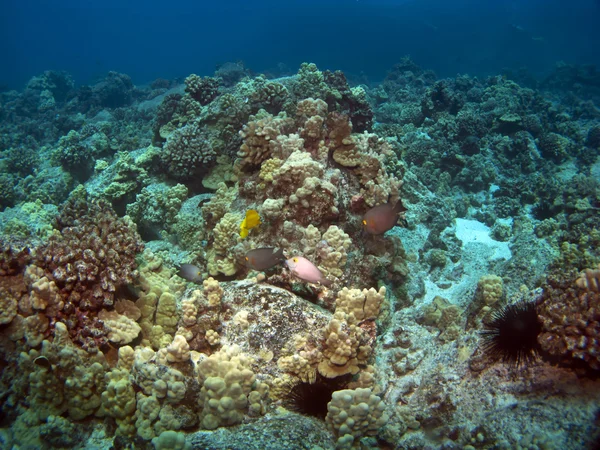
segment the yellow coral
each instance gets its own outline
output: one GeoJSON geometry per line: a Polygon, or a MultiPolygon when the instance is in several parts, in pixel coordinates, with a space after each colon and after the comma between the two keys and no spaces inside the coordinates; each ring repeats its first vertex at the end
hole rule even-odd
{"type": "Polygon", "coordinates": [[[210,201],[204,204],[201,209],[203,218],[209,226],[216,224],[230,209],[230,204],[234,201],[238,194],[238,190],[237,185],[233,187],[229,187],[224,183],[219,183],[215,194],[210,201]]]}
{"type": "Polygon", "coordinates": [[[156,312],[156,317],[155,321],[157,325],[161,326],[166,333],[172,334],[176,332],[177,318],[177,307],[176,298],[171,292],[163,292],[158,300],[156,312]]]}
{"type": "Polygon", "coordinates": [[[355,319],[352,314],[348,315],[338,310],[333,316],[328,325],[323,331],[324,339],[324,345],[322,350],[324,358],[318,365],[318,369],[320,374],[326,377],[331,378],[347,374],[356,374],[359,370],[359,365],[365,365],[371,351],[369,346],[362,344],[364,331],[354,323],[355,319]]]}
{"type": "Polygon", "coordinates": [[[478,282],[478,290],[484,305],[489,306],[496,305],[503,295],[503,283],[502,278],[495,275],[485,275],[480,278],[478,282]]]}
{"type": "Polygon", "coordinates": [[[273,174],[280,168],[283,163],[282,159],[276,158],[270,158],[264,162],[261,166],[259,174],[259,178],[265,183],[273,183],[273,174]]]}
{"type": "Polygon", "coordinates": [[[251,412],[264,412],[263,402],[267,394],[267,390],[263,383],[256,382],[254,374],[250,369],[250,359],[240,351],[239,347],[225,347],[199,363],[197,368],[202,386],[200,392],[199,401],[202,408],[201,418],[203,427],[207,429],[214,429],[223,425],[233,425],[241,422],[246,411],[251,412]]]}
{"type": "Polygon", "coordinates": [[[47,315],[53,317],[64,307],[64,302],[59,290],[54,281],[50,281],[45,275],[43,269],[31,264],[26,270],[24,276],[24,282],[30,286],[30,300],[32,308],[39,310],[45,310],[47,315]]]}
{"type": "Polygon", "coordinates": [[[270,157],[271,151],[270,142],[275,139],[281,134],[285,134],[284,129],[291,124],[291,120],[286,117],[285,113],[281,113],[275,117],[261,109],[255,116],[250,116],[250,119],[240,132],[243,141],[238,153],[242,166],[258,166],[264,161],[270,157]]]}
{"type": "Polygon", "coordinates": [[[104,325],[108,330],[108,334],[107,336],[110,341],[114,343],[127,344],[136,339],[142,329],[135,321],[124,315],[121,315],[115,311],[101,310],[98,315],[98,318],[103,321],[104,325]]]}
{"type": "Polygon", "coordinates": [[[326,273],[337,277],[341,277],[347,261],[347,253],[352,245],[352,241],[349,235],[337,226],[331,225],[321,238],[328,243],[329,249],[323,257],[320,265],[325,269],[326,273]]]}
{"type": "Polygon", "coordinates": [[[12,322],[17,314],[17,299],[6,289],[0,287],[0,325],[4,325],[12,322]]]}
{"type": "Polygon", "coordinates": [[[188,450],[192,448],[190,443],[186,443],[186,439],[185,434],[170,430],[162,432],[159,436],[152,439],[152,443],[155,449],[156,450],[188,450]]]}
{"type": "Polygon", "coordinates": [[[386,294],[386,287],[381,287],[378,291],[373,288],[360,290],[358,289],[351,289],[344,287],[338,294],[336,300],[336,311],[342,311],[347,314],[352,314],[356,320],[360,321],[368,319],[376,319],[386,294]]]}
{"type": "Polygon", "coordinates": [[[218,333],[216,331],[212,330],[207,330],[205,336],[205,338],[209,344],[209,345],[213,346],[218,345],[220,341],[220,337],[218,333]]]}
{"type": "Polygon", "coordinates": [[[173,340],[171,344],[167,348],[167,362],[184,362],[190,360],[190,348],[184,336],[180,335],[176,335],[173,340]]]}
{"type": "Polygon", "coordinates": [[[238,233],[238,225],[242,220],[242,215],[235,213],[226,213],[213,229],[214,237],[214,242],[211,250],[207,254],[208,260],[207,267],[210,275],[215,276],[220,273],[230,277],[237,272],[237,266],[234,257],[231,252],[232,248],[240,241],[240,237],[238,233]]]}
{"type": "Polygon", "coordinates": [[[135,434],[134,419],[134,414],[136,410],[136,399],[135,392],[129,378],[129,371],[124,369],[114,369],[106,374],[107,385],[105,391],[101,394],[102,403],[102,407],[99,415],[113,417],[118,425],[117,434],[128,436],[135,434]]]}
{"type": "MultiPolygon", "coordinates": [[[[304,139],[300,138],[299,134],[291,134],[289,135],[282,135],[278,136],[276,140],[270,142],[271,149],[273,158],[277,158],[279,161],[287,159],[293,152],[298,151],[304,151],[304,139]]],[[[263,165],[268,162],[268,159],[263,165]]]]}
{"type": "Polygon", "coordinates": [[[220,306],[221,302],[221,298],[223,294],[223,289],[220,287],[219,282],[211,277],[203,281],[204,294],[208,300],[209,307],[215,307],[220,306]]]}
{"type": "Polygon", "coordinates": [[[385,413],[385,405],[379,397],[373,394],[370,388],[360,388],[353,390],[347,389],[334,392],[331,401],[328,405],[328,412],[326,418],[326,422],[338,438],[337,443],[337,448],[353,448],[358,440],[367,435],[374,435],[388,421],[388,417],[385,413]]]}
{"type": "Polygon", "coordinates": [[[197,322],[197,316],[198,310],[195,301],[196,296],[201,292],[196,289],[197,295],[192,294],[192,297],[186,298],[181,301],[182,321],[183,325],[187,327],[194,326],[197,322]]]}

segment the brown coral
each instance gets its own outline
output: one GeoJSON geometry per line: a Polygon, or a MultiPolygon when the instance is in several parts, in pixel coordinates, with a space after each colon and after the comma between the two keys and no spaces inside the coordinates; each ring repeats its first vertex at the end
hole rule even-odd
{"type": "Polygon", "coordinates": [[[539,316],[543,323],[543,329],[538,339],[543,349],[553,355],[561,357],[565,363],[572,363],[571,357],[583,361],[593,370],[600,370],[600,295],[598,288],[600,281],[600,266],[594,270],[587,270],[581,273],[575,283],[571,280],[551,280],[544,290],[538,312],[539,316]]]}
{"type": "Polygon", "coordinates": [[[203,106],[208,104],[217,97],[220,83],[220,79],[212,77],[201,77],[192,73],[185,80],[186,87],[185,90],[193,99],[199,102],[203,106]]]}
{"type": "Polygon", "coordinates": [[[38,249],[35,264],[50,284],[54,283],[65,304],[56,316],[56,320],[66,323],[72,338],[93,352],[106,341],[105,336],[107,331],[95,315],[91,315],[87,311],[96,311],[113,305],[117,288],[133,282],[137,274],[135,256],[143,249],[143,245],[133,223],[127,217],[119,218],[107,203],[89,201],[85,193],[77,191],[63,207],[58,222],[58,231],[46,243],[38,249]]]}
{"type": "Polygon", "coordinates": [[[39,257],[36,264],[45,270],[49,279],[55,282],[70,304],[77,305],[82,309],[96,309],[113,304],[115,292],[118,286],[133,282],[136,267],[135,258],[136,254],[143,249],[143,245],[135,229],[135,225],[125,218],[118,218],[108,204],[75,200],[76,206],[71,200],[63,209],[59,226],[59,233],[52,236],[46,245],[39,249],[39,257]]]}
{"type": "Polygon", "coordinates": [[[174,131],[168,136],[163,148],[161,155],[161,160],[166,171],[171,175],[179,179],[186,179],[196,175],[200,175],[206,173],[215,163],[217,154],[221,145],[215,133],[210,131],[201,125],[200,121],[195,121],[184,126],[174,131]]]}
{"type": "Polygon", "coordinates": [[[0,238],[0,276],[14,275],[22,272],[26,264],[31,260],[30,249],[23,245],[19,246],[12,243],[7,242],[4,238],[0,238]]]}
{"type": "Polygon", "coordinates": [[[271,142],[275,142],[278,136],[286,133],[287,128],[291,125],[291,121],[282,113],[275,117],[262,110],[255,116],[251,116],[249,121],[240,132],[243,142],[238,153],[242,168],[253,168],[259,166],[264,161],[270,157],[272,151],[271,142]]]}

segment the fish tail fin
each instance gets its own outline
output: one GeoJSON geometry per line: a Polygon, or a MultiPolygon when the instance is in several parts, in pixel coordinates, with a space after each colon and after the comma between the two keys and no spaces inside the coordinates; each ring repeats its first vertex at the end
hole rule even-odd
{"type": "Polygon", "coordinates": [[[281,262],[286,260],[284,259],[286,259],[283,253],[283,248],[279,248],[273,255],[277,261],[281,262]]]}
{"type": "Polygon", "coordinates": [[[403,205],[402,200],[400,197],[395,204],[393,209],[394,213],[398,213],[397,214],[407,211],[407,208],[403,205]]]}
{"type": "Polygon", "coordinates": [[[323,278],[318,282],[322,285],[326,287],[330,287],[333,283],[333,281],[323,278]]]}

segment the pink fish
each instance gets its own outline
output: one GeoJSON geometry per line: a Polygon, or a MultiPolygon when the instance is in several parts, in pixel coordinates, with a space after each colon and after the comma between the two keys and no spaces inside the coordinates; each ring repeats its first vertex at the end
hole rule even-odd
{"type": "Polygon", "coordinates": [[[389,203],[376,206],[368,210],[363,217],[362,223],[365,231],[371,234],[377,235],[382,234],[391,229],[395,226],[399,218],[400,214],[406,210],[400,199],[395,204],[389,203]]]}
{"type": "Polygon", "coordinates": [[[295,256],[285,261],[286,264],[291,271],[293,275],[302,280],[311,283],[319,283],[326,286],[330,286],[332,282],[326,279],[318,268],[311,262],[305,258],[300,256],[295,256]]]}

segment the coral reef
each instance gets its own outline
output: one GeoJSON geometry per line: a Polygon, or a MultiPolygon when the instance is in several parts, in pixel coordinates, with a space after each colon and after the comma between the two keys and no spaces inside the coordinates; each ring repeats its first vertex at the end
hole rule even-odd
{"type": "Polygon", "coordinates": [[[533,85],[513,74],[480,78],[463,75],[442,80],[404,57],[379,85],[352,85],[342,72],[320,71],[315,64],[303,63],[296,74],[275,79],[253,74],[241,63],[224,64],[211,76],[189,75],[184,82],[158,79],[146,87],[136,87],[127,75],[112,72],[94,85],[77,87],[67,73],[48,71],[32,79],[22,91],[0,92],[0,366],[0,446],[19,448],[246,448],[251,449],[314,448],[583,448],[599,437],[593,427],[598,404],[600,244],[600,124],[585,95],[595,96],[592,84],[577,87],[576,79],[595,80],[595,73],[563,64],[543,82],[533,85]],[[363,222],[372,208],[401,200],[407,211],[382,235],[369,233],[363,222]],[[261,272],[245,260],[249,251],[267,248],[284,256],[261,272]],[[315,267],[318,278],[297,278],[288,262],[301,257],[315,267]],[[243,220],[253,214],[253,227],[243,220]]]}

